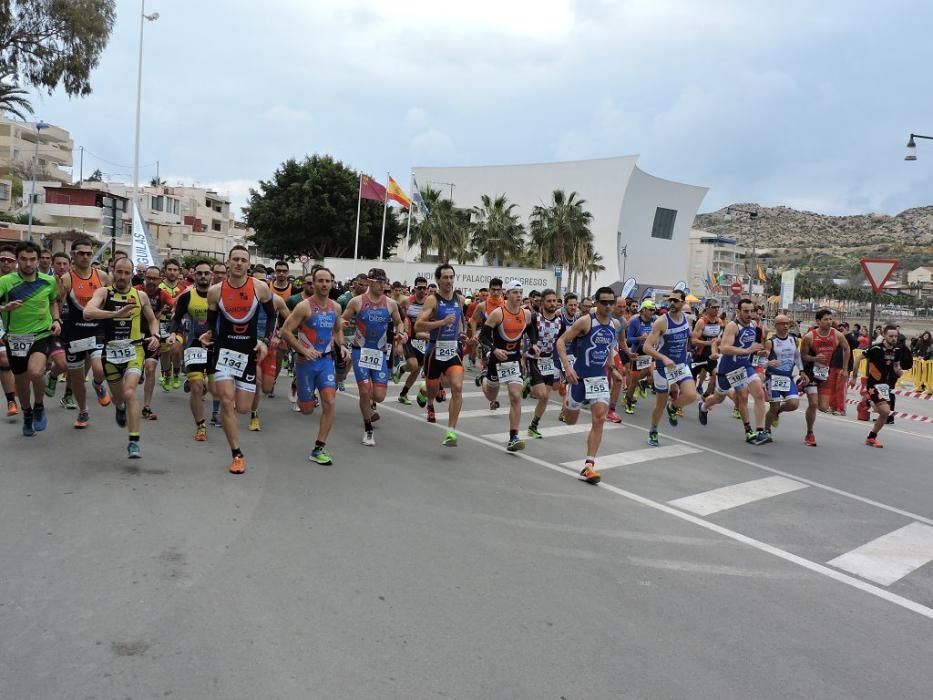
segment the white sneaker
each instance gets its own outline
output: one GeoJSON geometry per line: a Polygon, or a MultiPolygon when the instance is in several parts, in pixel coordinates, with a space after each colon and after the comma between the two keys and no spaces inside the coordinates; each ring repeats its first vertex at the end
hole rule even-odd
{"type": "Polygon", "coordinates": [[[362,444],[366,446],[375,446],[375,443],[373,431],[365,431],[362,440],[362,444]]]}
{"type": "Polygon", "coordinates": [[[296,404],[298,400],[298,395],[297,390],[290,390],[290,392],[289,399],[291,403],[296,404]]]}
{"type": "Polygon", "coordinates": [[[294,403],[291,410],[294,412],[300,412],[301,410],[297,403],[298,402],[294,403]]]}

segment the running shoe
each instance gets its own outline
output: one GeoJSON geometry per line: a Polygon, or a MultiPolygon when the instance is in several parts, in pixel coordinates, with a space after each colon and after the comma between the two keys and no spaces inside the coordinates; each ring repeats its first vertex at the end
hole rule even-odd
{"type": "Polygon", "coordinates": [[[397,384],[400,382],[402,371],[404,365],[400,363],[400,364],[396,365],[395,369],[393,370],[392,377],[393,383],[397,384]]]}
{"type": "Polygon", "coordinates": [[[370,418],[370,422],[377,422],[381,417],[379,413],[374,409],[373,408],[370,418]]]}
{"type": "Polygon", "coordinates": [[[774,442],[769,431],[764,430],[757,433],[757,436],[753,442],[757,446],[774,442]]]}
{"type": "Polygon", "coordinates": [[[399,403],[402,403],[403,405],[410,406],[412,405],[412,402],[410,398],[409,399],[407,395],[399,395],[398,399],[399,403]]]}
{"type": "Polygon", "coordinates": [[[427,422],[432,423],[436,423],[436,417],[435,410],[433,406],[427,408],[427,422]]]}
{"type": "Polygon", "coordinates": [[[182,386],[182,381],[180,376],[176,375],[172,377],[172,382],[171,384],[173,389],[180,389],[182,386]]]}
{"type": "Polygon", "coordinates": [[[92,383],[99,405],[105,407],[110,405],[111,401],[111,397],[107,388],[102,384],[97,385],[96,381],[92,383]]]}
{"type": "Polygon", "coordinates": [[[127,453],[129,459],[137,459],[141,458],[141,449],[139,443],[134,441],[128,443],[127,453]]]}
{"type": "Polygon", "coordinates": [[[240,455],[233,457],[228,471],[232,474],[241,474],[245,473],[246,469],[246,462],[244,456],[240,455]]]}
{"type": "Polygon", "coordinates": [[[188,379],[186,378],[183,384],[183,390],[186,394],[190,393],[190,383],[188,379]]]}
{"type": "Polygon", "coordinates": [[[289,396],[289,401],[292,403],[296,403],[298,400],[298,395],[297,386],[292,385],[289,396]]]}
{"type": "Polygon", "coordinates": [[[47,380],[44,392],[47,397],[54,397],[57,388],[58,378],[54,376],[49,372],[47,375],[47,380]]]}
{"type": "Polygon", "coordinates": [[[167,392],[171,390],[170,377],[163,376],[160,380],[160,385],[163,390],[167,392]]]}
{"type": "Polygon", "coordinates": [[[76,402],[72,394],[65,394],[60,400],[60,405],[64,408],[71,410],[76,410],[78,407],[76,402]]]}
{"type": "Polygon", "coordinates": [[[323,447],[315,447],[312,451],[309,457],[310,461],[323,465],[332,465],[333,463],[330,456],[323,447]]]}
{"type": "Polygon", "coordinates": [[[740,411],[736,408],[732,410],[732,415],[734,419],[741,420],[741,415],[740,411]]]}
{"type": "MultiPolygon", "coordinates": [[[[275,394],[274,390],[265,395],[267,396],[266,397],[270,399],[274,399],[276,395],[275,394]]],[[[186,386],[187,384],[187,379],[186,381],[186,386]]],[[[186,388],[186,392],[188,391],[186,388]]]]}
{"type": "Polygon", "coordinates": [[[607,420],[613,423],[619,424],[622,423],[622,419],[614,410],[610,410],[607,414],[606,419],[607,420]]]}
{"type": "Polygon", "coordinates": [[[639,391],[642,397],[647,397],[649,393],[649,387],[646,379],[641,379],[639,382],[639,391]]]}
{"type": "Polygon", "coordinates": [[[580,473],[581,480],[591,484],[596,484],[600,482],[601,478],[600,473],[595,470],[595,463],[587,461],[580,473]]]}
{"type": "Polygon", "coordinates": [[[866,438],[865,443],[866,446],[878,448],[883,448],[883,444],[876,438],[872,438],[868,437],[870,438],[866,438]]]}
{"type": "Polygon", "coordinates": [[[649,432],[648,440],[648,444],[653,447],[659,447],[659,435],[657,431],[653,430],[649,432]]]}
{"type": "Polygon", "coordinates": [[[699,423],[705,427],[708,423],[709,411],[704,408],[704,404],[702,401],[698,403],[698,411],[699,423]]]}
{"type": "Polygon", "coordinates": [[[40,404],[34,407],[34,427],[37,432],[44,431],[48,425],[46,412],[44,406],[40,404]]]}
{"type": "Polygon", "coordinates": [[[141,412],[141,415],[144,420],[149,420],[153,421],[158,419],[158,415],[153,412],[150,407],[144,406],[141,412]]]}
{"type": "Polygon", "coordinates": [[[510,452],[514,452],[522,450],[525,448],[525,442],[518,437],[514,437],[509,440],[507,444],[507,450],[510,452]]]}
{"type": "Polygon", "coordinates": [[[33,417],[24,415],[23,420],[22,434],[27,437],[34,436],[36,431],[35,432],[33,417]]]}
{"type": "Polygon", "coordinates": [[[336,385],[337,390],[341,392],[345,392],[345,383],[343,382],[337,382],[336,385]]]}
{"type": "Polygon", "coordinates": [[[678,413],[677,409],[669,400],[666,405],[666,410],[669,422],[672,427],[677,427],[679,419],[678,413]]]}
{"type": "Polygon", "coordinates": [[[490,403],[490,410],[496,410],[501,407],[500,406],[500,402],[498,401],[493,401],[491,402],[490,403]]]}
{"type": "Polygon", "coordinates": [[[12,400],[7,402],[7,417],[13,417],[18,415],[19,411],[18,407],[15,401],[16,400],[12,400]]]}
{"type": "Polygon", "coordinates": [[[566,422],[565,409],[563,408],[562,407],[558,417],[559,422],[566,422]]]}
{"type": "Polygon", "coordinates": [[[205,442],[208,440],[208,435],[206,427],[202,425],[197,427],[196,432],[194,436],[194,441],[205,442]]]}
{"type": "Polygon", "coordinates": [[[478,374],[474,379],[475,384],[478,388],[482,386],[483,376],[482,374],[478,374]]]}
{"type": "Polygon", "coordinates": [[[624,412],[629,415],[634,415],[635,412],[634,407],[634,403],[627,401],[626,400],[624,408],[624,412]]]}
{"type": "Polygon", "coordinates": [[[416,397],[416,400],[419,407],[424,408],[427,404],[427,395],[422,391],[420,389],[416,397]]]}
{"type": "Polygon", "coordinates": [[[895,420],[895,417],[893,413],[890,413],[886,419],[886,425],[893,425],[895,420]]]}
{"type": "Polygon", "coordinates": [[[220,420],[219,414],[215,413],[212,413],[210,421],[210,425],[213,427],[222,427],[222,424],[220,420]]]}
{"type": "Polygon", "coordinates": [[[436,396],[436,400],[439,402],[445,402],[446,400],[446,393],[444,389],[443,388],[439,388],[439,389],[436,396]]]}
{"type": "Polygon", "coordinates": [[[118,426],[125,427],[127,423],[126,407],[125,404],[122,407],[118,405],[115,409],[115,420],[118,426]]]}
{"type": "Polygon", "coordinates": [[[455,432],[449,429],[446,434],[445,438],[442,444],[449,447],[457,447],[457,436],[455,432]]]}
{"type": "Polygon", "coordinates": [[[758,434],[755,430],[750,430],[745,433],[745,442],[751,444],[756,440],[758,434]]]}
{"type": "Polygon", "coordinates": [[[78,416],[73,425],[74,429],[82,429],[87,427],[89,423],[89,414],[87,411],[83,411],[78,414],[78,416]]]}
{"type": "Polygon", "coordinates": [[[250,419],[248,430],[256,432],[261,430],[261,426],[258,414],[253,414],[250,419]]]}
{"type": "Polygon", "coordinates": [[[815,436],[812,432],[808,432],[805,437],[805,444],[808,446],[816,447],[817,445],[815,436]]]}
{"type": "Polygon", "coordinates": [[[294,412],[301,412],[301,409],[297,403],[296,403],[292,405],[292,409],[290,409],[294,412]]]}
{"type": "Polygon", "coordinates": [[[529,425],[528,432],[528,436],[534,438],[539,439],[543,438],[543,434],[535,427],[529,425]]]}
{"type": "Polygon", "coordinates": [[[372,430],[369,430],[364,432],[362,439],[362,444],[366,446],[375,446],[374,434],[372,430]]]}

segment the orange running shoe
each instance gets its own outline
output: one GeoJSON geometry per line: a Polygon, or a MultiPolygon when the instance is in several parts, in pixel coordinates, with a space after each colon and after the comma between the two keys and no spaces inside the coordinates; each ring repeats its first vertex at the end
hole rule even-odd
{"type": "Polygon", "coordinates": [[[599,483],[601,479],[600,473],[595,470],[594,463],[587,461],[583,469],[581,470],[580,475],[581,479],[591,484],[599,483]]]}
{"type": "Polygon", "coordinates": [[[15,401],[7,401],[7,416],[12,417],[18,415],[19,411],[17,405],[15,401]]]}
{"type": "Polygon", "coordinates": [[[197,427],[197,429],[194,438],[195,441],[204,442],[208,440],[208,436],[206,428],[203,424],[197,427]]]}
{"type": "Polygon", "coordinates": [[[808,446],[816,447],[817,445],[816,439],[814,433],[807,433],[805,437],[805,444],[808,446]]]}
{"type": "Polygon", "coordinates": [[[245,458],[241,455],[234,457],[233,458],[228,471],[232,474],[241,474],[245,473],[246,469],[246,465],[245,458]]]}
{"type": "Polygon", "coordinates": [[[103,386],[103,384],[98,385],[96,382],[92,382],[99,405],[103,407],[109,406],[111,402],[111,397],[108,389],[103,386]]]}
{"type": "Polygon", "coordinates": [[[868,437],[865,441],[865,445],[868,446],[878,448],[883,448],[883,444],[876,438],[872,438],[868,437]]]}

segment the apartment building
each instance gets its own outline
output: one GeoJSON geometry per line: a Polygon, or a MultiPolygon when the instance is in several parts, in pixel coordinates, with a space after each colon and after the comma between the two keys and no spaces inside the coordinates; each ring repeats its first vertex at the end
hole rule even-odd
{"type": "Polygon", "coordinates": [[[725,286],[745,275],[745,251],[734,239],[691,228],[688,238],[688,261],[689,268],[688,287],[699,296],[708,291],[707,275],[715,273],[719,278],[720,285],[725,286]]]}
{"type": "MultiPolygon", "coordinates": [[[[70,183],[72,179],[71,169],[73,162],[73,142],[68,131],[53,125],[47,125],[38,131],[35,123],[14,121],[5,117],[0,117],[0,176],[10,173],[16,174],[25,181],[32,178],[32,158],[37,155],[36,180],[70,183]]],[[[0,198],[0,209],[4,201],[0,198]]]]}

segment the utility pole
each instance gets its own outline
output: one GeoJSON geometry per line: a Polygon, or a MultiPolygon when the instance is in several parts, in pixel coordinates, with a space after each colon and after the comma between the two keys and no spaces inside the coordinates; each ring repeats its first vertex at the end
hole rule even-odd
{"type": "Polygon", "coordinates": [[[79,155],[79,186],[83,181],[83,164],[84,148],[82,144],[79,148],[80,157],[79,155]]]}

